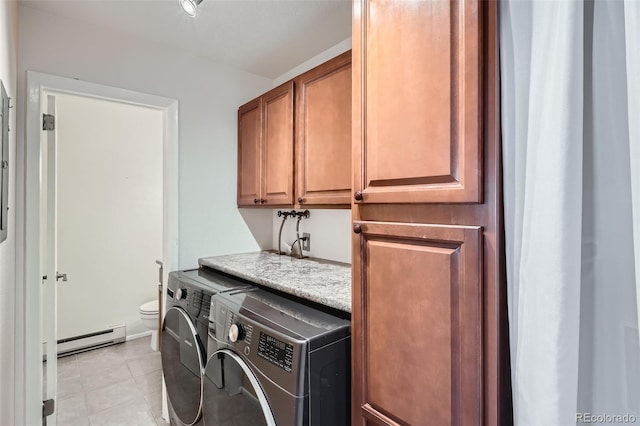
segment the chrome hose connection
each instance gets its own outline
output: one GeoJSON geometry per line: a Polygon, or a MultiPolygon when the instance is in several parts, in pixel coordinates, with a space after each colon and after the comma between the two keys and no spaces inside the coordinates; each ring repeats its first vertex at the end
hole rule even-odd
{"type": "Polygon", "coordinates": [[[301,259],[304,257],[302,253],[302,248],[301,243],[306,239],[299,236],[299,230],[300,222],[302,218],[309,218],[311,213],[307,210],[301,212],[297,212],[294,210],[289,211],[278,211],[277,213],[278,217],[282,217],[283,219],[280,226],[278,238],[278,254],[280,255],[287,254],[281,251],[282,236],[282,232],[285,222],[289,216],[294,217],[298,216],[298,220],[296,226],[296,235],[297,239],[294,241],[293,246],[298,242],[299,254],[299,258],[301,259]]]}
{"type": "Polygon", "coordinates": [[[302,241],[306,239],[305,238],[300,236],[299,230],[300,222],[302,218],[307,218],[311,215],[310,214],[309,210],[305,210],[304,212],[298,212],[297,214],[298,218],[296,226],[296,242],[298,243],[299,253],[299,257],[297,258],[301,259],[304,258],[302,248],[302,241]]]}
{"type": "Polygon", "coordinates": [[[296,225],[296,241],[294,242],[294,246],[297,241],[298,245],[298,258],[301,259],[304,257],[303,255],[299,230],[300,223],[302,219],[303,215],[298,215],[298,217],[296,225]]]}
{"type": "Polygon", "coordinates": [[[285,253],[281,251],[281,244],[282,232],[285,222],[287,219],[290,213],[286,212],[278,211],[278,217],[283,217],[280,227],[279,231],[278,242],[278,254],[281,255],[285,254],[285,253]]]}

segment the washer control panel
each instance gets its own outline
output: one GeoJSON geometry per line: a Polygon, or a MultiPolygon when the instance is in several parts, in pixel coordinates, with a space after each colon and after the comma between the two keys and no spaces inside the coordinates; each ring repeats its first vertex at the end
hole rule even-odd
{"type": "Polygon", "coordinates": [[[179,300],[186,299],[188,292],[186,288],[185,287],[182,287],[178,288],[175,294],[176,295],[176,299],[179,300]]]}
{"type": "Polygon", "coordinates": [[[178,306],[188,311],[193,317],[204,320],[205,322],[209,320],[210,308],[210,303],[212,298],[212,294],[186,283],[172,282],[171,284],[174,286],[175,290],[169,287],[167,287],[168,304],[172,306],[178,306]]]}

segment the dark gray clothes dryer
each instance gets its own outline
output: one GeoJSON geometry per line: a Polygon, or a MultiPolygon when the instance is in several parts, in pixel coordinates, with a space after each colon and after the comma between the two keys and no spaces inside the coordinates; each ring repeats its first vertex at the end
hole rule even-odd
{"type": "Polygon", "coordinates": [[[350,424],[350,322],[313,308],[263,290],[253,289],[216,294],[211,300],[211,318],[208,342],[208,359],[205,371],[203,402],[203,419],[205,426],[340,426],[350,424]]]}

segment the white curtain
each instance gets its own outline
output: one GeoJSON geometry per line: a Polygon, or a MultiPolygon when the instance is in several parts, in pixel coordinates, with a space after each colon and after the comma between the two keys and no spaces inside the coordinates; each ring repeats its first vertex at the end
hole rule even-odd
{"type": "Polygon", "coordinates": [[[620,416],[634,416],[640,424],[640,357],[637,308],[640,301],[640,223],[640,1],[526,1],[501,1],[500,19],[505,227],[509,323],[515,425],[556,426],[587,424],[610,424],[620,416]]]}
{"type": "MultiPolygon", "coordinates": [[[[627,1],[624,8],[626,52],[627,91],[629,126],[630,156],[631,186],[633,215],[633,236],[635,244],[635,272],[636,288],[640,287],[640,2],[636,0],[635,2],[627,1]]],[[[637,306],[640,306],[640,290],[636,290],[637,306]]]]}

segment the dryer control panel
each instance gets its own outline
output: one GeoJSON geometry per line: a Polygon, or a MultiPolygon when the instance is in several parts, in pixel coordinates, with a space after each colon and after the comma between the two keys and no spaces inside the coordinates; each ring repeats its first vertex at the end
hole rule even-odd
{"type": "MultiPolygon", "coordinates": [[[[250,371],[262,387],[277,424],[297,425],[304,416],[310,425],[348,425],[350,417],[350,358],[350,322],[309,306],[284,298],[261,289],[254,288],[215,294],[211,299],[208,345],[210,356],[206,369],[212,385],[204,388],[205,400],[212,395],[217,395],[223,384],[223,380],[242,386],[244,379],[233,382],[234,378],[242,377],[241,370],[250,371]],[[234,361],[218,362],[230,353],[234,361]]],[[[218,407],[205,402],[204,411],[206,420],[208,407],[218,407]]]]}
{"type": "Polygon", "coordinates": [[[294,349],[292,344],[284,342],[261,331],[260,334],[257,355],[264,359],[288,372],[292,371],[294,349]]]}
{"type": "MultiPolygon", "coordinates": [[[[209,332],[208,352],[225,348],[231,349],[265,374],[273,379],[277,379],[279,385],[293,394],[304,394],[304,377],[297,373],[305,370],[305,363],[306,343],[286,334],[286,331],[270,321],[253,315],[237,306],[228,305],[224,299],[228,297],[233,301],[233,296],[219,295],[212,298],[209,332]]],[[[239,294],[234,296],[240,298],[239,294]]]]}

